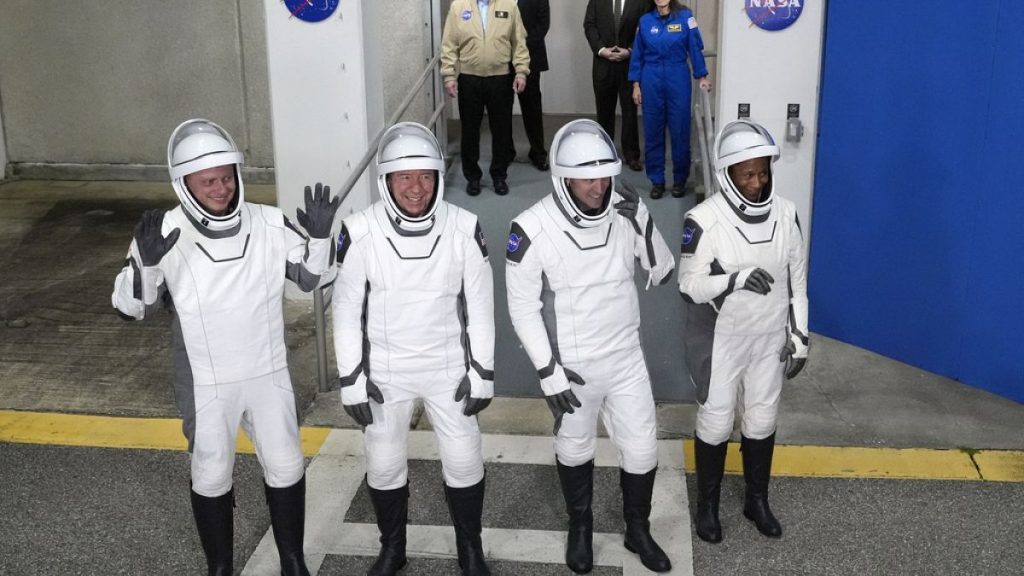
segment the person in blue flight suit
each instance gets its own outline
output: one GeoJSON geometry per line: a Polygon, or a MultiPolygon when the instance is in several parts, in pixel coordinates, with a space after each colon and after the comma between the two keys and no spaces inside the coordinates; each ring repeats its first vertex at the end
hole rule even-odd
{"type": "Polygon", "coordinates": [[[642,108],[647,176],[652,184],[651,199],[661,198],[665,191],[665,129],[668,128],[671,138],[673,170],[672,197],[683,197],[690,167],[690,130],[691,85],[687,63],[689,57],[694,79],[699,79],[701,89],[710,90],[711,84],[703,55],[703,40],[693,12],[677,0],[655,0],[655,9],[641,17],[633,47],[628,81],[633,84],[633,101],[642,108]]]}

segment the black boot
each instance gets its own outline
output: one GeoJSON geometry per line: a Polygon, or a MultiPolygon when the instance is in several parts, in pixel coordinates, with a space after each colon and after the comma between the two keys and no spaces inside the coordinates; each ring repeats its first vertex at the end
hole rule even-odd
{"type": "Polygon", "coordinates": [[[368,490],[376,516],[378,528],[381,534],[380,538],[381,548],[376,561],[367,573],[367,576],[395,576],[406,564],[406,534],[409,491],[408,484],[399,488],[390,490],[378,490],[368,486],[368,490]]]}
{"type": "Polygon", "coordinates": [[[631,552],[638,553],[643,565],[654,572],[666,572],[671,570],[671,562],[665,553],[651,536],[649,519],[653,489],[657,467],[646,474],[631,474],[620,469],[620,483],[623,501],[623,514],[626,525],[624,546],[631,552]]]}
{"type": "Polygon", "coordinates": [[[193,513],[201,543],[206,557],[209,576],[233,576],[233,490],[221,496],[212,498],[202,496],[191,490],[191,501],[193,513]]]}
{"type": "Polygon", "coordinates": [[[303,550],[305,505],[305,477],[303,476],[296,484],[285,488],[273,488],[265,485],[266,496],[269,507],[274,536],[280,559],[282,576],[309,576],[309,572],[304,562],[303,550]]]}
{"type": "Polygon", "coordinates": [[[774,446],[775,433],[767,438],[760,440],[755,440],[742,436],[741,448],[746,488],[745,495],[744,516],[754,522],[759,532],[766,536],[777,538],[782,536],[782,529],[780,524],[773,514],[769,506],[767,497],[774,446]]]}
{"type": "Polygon", "coordinates": [[[557,462],[557,469],[569,519],[568,539],[565,556],[567,566],[576,574],[585,574],[591,572],[593,565],[593,526],[592,503],[594,462],[592,460],[584,464],[572,467],[557,462]]]}
{"type": "Polygon", "coordinates": [[[695,520],[697,534],[701,540],[711,543],[719,543],[722,539],[722,533],[719,518],[719,507],[721,483],[723,477],[728,441],[713,445],[704,442],[695,436],[695,450],[697,481],[697,512],[695,520]]]}
{"type": "Polygon", "coordinates": [[[485,478],[475,485],[464,488],[454,488],[444,485],[446,497],[456,536],[456,545],[459,563],[463,576],[490,576],[491,573],[485,562],[481,538],[482,527],[481,522],[485,483],[485,478]]]}

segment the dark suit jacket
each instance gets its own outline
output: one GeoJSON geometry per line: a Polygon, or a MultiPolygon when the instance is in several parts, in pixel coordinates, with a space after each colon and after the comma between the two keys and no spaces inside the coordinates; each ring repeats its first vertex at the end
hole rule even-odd
{"type": "Polygon", "coordinates": [[[518,0],[518,5],[522,20],[527,33],[526,43],[530,56],[530,72],[541,72],[549,69],[546,48],[544,39],[550,28],[550,13],[549,0],[518,0]]]}
{"type": "Polygon", "coordinates": [[[639,19],[641,15],[653,9],[654,5],[651,0],[625,0],[618,30],[614,30],[614,21],[611,0],[588,0],[583,26],[594,57],[593,72],[595,79],[601,79],[618,65],[628,67],[628,60],[620,63],[613,63],[596,55],[601,48],[615,46],[632,49],[639,19]]]}

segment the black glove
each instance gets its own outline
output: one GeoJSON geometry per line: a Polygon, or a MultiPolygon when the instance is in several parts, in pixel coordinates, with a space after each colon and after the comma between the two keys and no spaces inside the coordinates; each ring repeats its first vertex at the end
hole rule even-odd
{"type": "Polygon", "coordinates": [[[454,401],[461,402],[464,398],[466,400],[463,410],[464,415],[468,416],[472,416],[477,414],[488,407],[492,400],[493,396],[493,382],[476,377],[475,372],[471,372],[474,374],[473,380],[477,381],[476,397],[473,394],[473,383],[468,372],[463,378],[455,393],[454,401]]]}
{"type": "Polygon", "coordinates": [[[639,195],[632,186],[625,182],[619,182],[617,192],[624,199],[613,205],[619,214],[627,218],[638,228],[636,220],[639,201],[639,195]]]}
{"type": "Polygon", "coordinates": [[[296,214],[299,224],[314,238],[330,238],[335,215],[341,203],[340,197],[330,198],[330,187],[317,183],[315,187],[315,194],[308,185],[304,190],[304,201],[306,210],[298,209],[296,214]]]}
{"type": "MultiPolygon", "coordinates": [[[[565,390],[554,394],[545,396],[548,406],[552,413],[555,419],[553,430],[553,434],[556,436],[561,425],[562,419],[565,413],[573,414],[576,408],[583,406],[571,389],[567,387],[565,390]]],[[[562,368],[567,380],[578,385],[585,385],[585,381],[576,373],[566,368],[562,368]]]]}
{"type": "Polygon", "coordinates": [[[767,272],[759,267],[752,269],[746,269],[737,273],[736,283],[737,289],[748,290],[764,296],[769,293],[771,289],[771,285],[774,281],[773,277],[767,272]]]}
{"type": "Polygon", "coordinates": [[[156,266],[175,244],[180,235],[180,229],[175,228],[165,238],[161,231],[165,211],[156,209],[152,209],[144,212],[140,221],[134,228],[134,237],[143,267],[156,266]]]}
{"type": "Polygon", "coordinates": [[[365,427],[373,423],[373,418],[368,399],[372,399],[382,405],[384,401],[383,395],[378,386],[361,374],[354,383],[347,385],[343,384],[341,392],[343,408],[346,413],[361,426],[365,427]],[[364,380],[365,385],[358,381],[364,380]]]}

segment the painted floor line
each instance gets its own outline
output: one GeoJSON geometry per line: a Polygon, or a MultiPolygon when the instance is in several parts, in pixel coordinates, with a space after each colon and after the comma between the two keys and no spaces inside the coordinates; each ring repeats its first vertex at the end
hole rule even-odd
{"type": "MultiPolygon", "coordinates": [[[[375,556],[379,550],[378,531],[375,525],[342,522],[363,480],[364,470],[361,431],[340,429],[332,431],[307,469],[306,529],[304,550],[312,573],[316,573],[328,555],[375,556]]],[[[688,514],[689,504],[683,475],[678,473],[661,474],[655,486],[652,503],[651,530],[673,562],[672,576],[693,576],[692,545],[688,523],[678,521],[688,514]]],[[[556,531],[485,527],[482,539],[487,559],[560,565],[564,563],[565,531],[556,531]]],[[[484,434],[485,461],[515,464],[545,463],[551,451],[551,437],[494,435],[484,434]]],[[[456,554],[452,526],[409,525],[407,549],[412,557],[455,558],[456,554]]],[[[649,574],[636,555],[626,552],[622,545],[621,534],[594,534],[595,565],[621,567],[623,576],[649,574]]],[[[246,563],[241,576],[268,576],[281,573],[272,532],[268,531],[246,563]]],[[[429,449],[434,435],[428,431],[411,431],[409,438],[410,452],[419,447],[418,457],[434,460],[440,456],[429,449]]],[[[659,441],[659,457],[665,461],[665,470],[682,468],[682,460],[676,441],[659,441]]],[[[606,437],[598,440],[598,466],[618,467],[616,461],[599,461],[613,448],[606,437]]]]}
{"type": "MultiPolygon", "coordinates": [[[[1024,450],[987,450],[844,447],[777,445],[773,465],[773,474],[777,476],[1020,482],[1024,482],[1024,450]]],[[[94,447],[185,451],[187,447],[179,419],[119,417],[0,410],[0,442],[94,447]]],[[[488,435],[510,462],[553,463],[550,438],[488,435]]],[[[311,457],[319,453],[331,428],[303,427],[300,432],[305,456],[311,457]]],[[[437,458],[430,433],[411,443],[410,452],[421,458],[437,458]]],[[[742,466],[738,443],[730,443],[726,466],[727,473],[741,474],[742,466]]],[[[685,471],[694,472],[693,440],[684,440],[685,471]]],[[[255,451],[245,435],[239,433],[238,452],[251,454],[255,451]]],[[[599,450],[598,461],[612,462],[616,459],[614,448],[599,450]]]]}

